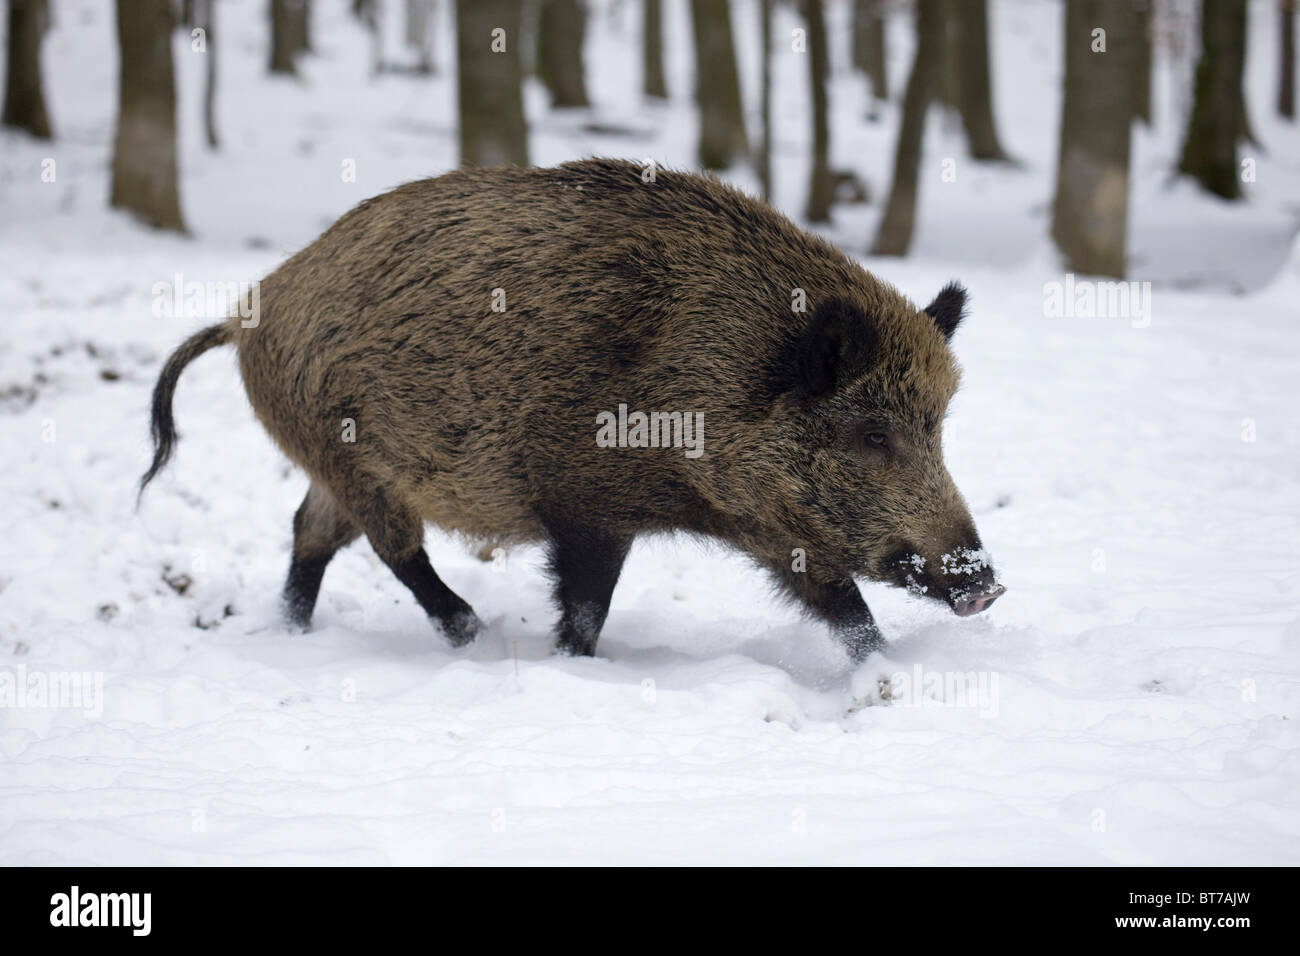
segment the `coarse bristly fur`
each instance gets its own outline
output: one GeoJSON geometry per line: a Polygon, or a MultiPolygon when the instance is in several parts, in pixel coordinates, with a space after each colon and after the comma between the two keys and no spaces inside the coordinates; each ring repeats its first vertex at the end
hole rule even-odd
{"type": "Polygon", "coordinates": [[[809,610],[834,627],[858,659],[883,642],[853,579],[882,580],[946,602],[960,615],[980,611],[1001,593],[963,500],[943,464],[940,426],[960,376],[948,343],[965,309],[965,291],[953,282],[924,311],[831,246],[768,207],[711,177],[594,158],[552,168],[467,169],[412,183],[362,203],[261,282],[259,321],[247,329],[238,315],[189,339],[167,363],[153,397],[156,457],[146,482],[164,465],[174,443],[170,401],[182,367],[208,347],[234,342],[251,406],[274,440],[312,479],[295,521],[294,554],[284,598],[291,621],[308,624],[326,565],[336,550],[362,534],[454,642],[469,640],[479,626],[471,608],[438,579],[422,549],[423,523],[501,544],[548,541],[560,612],[559,644],[571,652],[592,653],[631,540],[644,532],[683,531],[717,538],[750,555],[809,610]],[[596,441],[598,414],[629,409],[703,415],[703,454],[690,458],[678,447],[606,447],[596,441]]]}

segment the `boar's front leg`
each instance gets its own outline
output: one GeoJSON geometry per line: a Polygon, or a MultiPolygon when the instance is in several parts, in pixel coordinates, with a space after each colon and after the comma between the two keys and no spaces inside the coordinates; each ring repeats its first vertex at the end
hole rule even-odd
{"type": "Polygon", "coordinates": [[[555,597],[562,613],[557,632],[557,649],[572,655],[593,656],[600,632],[607,617],[612,594],[631,543],[631,538],[603,529],[583,526],[567,521],[543,520],[550,539],[550,570],[555,579],[555,597]]]}
{"type": "Polygon", "coordinates": [[[848,576],[820,580],[807,572],[795,572],[782,569],[778,576],[787,590],[797,597],[812,614],[829,624],[837,637],[844,645],[853,662],[858,664],[873,652],[884,648],[886,643],[855,582],[848,576]]]}

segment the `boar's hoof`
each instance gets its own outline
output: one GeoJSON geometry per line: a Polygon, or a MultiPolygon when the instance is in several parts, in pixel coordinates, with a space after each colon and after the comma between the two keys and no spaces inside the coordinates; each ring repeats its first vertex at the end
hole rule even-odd
{"type": "Polygon", "coordinates": [[[482,628],[482,622],[472,609],[467,608],[437,622],[449,642],[455,647],[461,647],[471,642],[482,628]]]}
{"type": "Polygon", "coordinates": [[[598,639],[608,613],[608,595],[602,602],[572,601],[567,603],[557,629],[557,651],[572,656],[594,656],[598,639]]]}
{"type": "Polygon", "coordinates": [[[570,656],[582,656],[589,657],[594,656],[598,635],[586,635],[575,629],[567,628],[562,628],[557,637],[556,652],[570,656]]]}
{"type": "Polygon", "coordinates": [[[852,661],[856,664],[862,662],[873,653],[877,651],[882,651],[887,647],[887,642],[874,622],[855,625],[842,629],[839,635],[852,661]]]}

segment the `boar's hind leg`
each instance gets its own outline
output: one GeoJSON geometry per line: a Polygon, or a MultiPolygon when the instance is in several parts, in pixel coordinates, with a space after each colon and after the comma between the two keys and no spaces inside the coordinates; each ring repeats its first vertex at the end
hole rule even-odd
{"type": "Polygon", "coordinates": [[[312,484],[293,518],[294,538],[292,559],[282,598],[284,613],[290,624],[305,629],[310,623],[325,569],[336,552],[360,535],[360,530],[339,507],[331,495],[318,485],[312,484]]]}
{"type": "Polygon", "coordinates": [[[569,654],[589,656],[594,654],[598,637],[607,616],[613,591],[631,543],[631,539],[601,529],[585,528],[558,522],[544,522],[551,539],[550,569],[555,579],[555,596],[562,612],[557,634],[557,649],[569,654]]]}
{"type": "Polygon", "coordinates": [[[849,576],[827,581],[815,579],[807,573],[784,572],[779,575],[783,584],[802,601],[809,611],[829,624],[855,663],[860,662],[873,652],[884,648],[886,643],[856,584],[849,576]]]}
{"type": "Polygon", "coordinates": [[[450,642],[458,647],[470,642],[481,628],[481,622],[469,604],[448,587],[435,572],[422,545],[424,526],[415,512],[394,500],[381,489],[363,483],[363,499],[356,503],[355,511],[375,552],[413,594],[428,616],[438,624],[450,642]]]}

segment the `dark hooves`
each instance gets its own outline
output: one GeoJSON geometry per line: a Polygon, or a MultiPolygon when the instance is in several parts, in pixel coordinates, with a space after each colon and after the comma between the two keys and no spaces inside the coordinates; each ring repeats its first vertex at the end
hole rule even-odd
{"type": "Polygon", "coordinates": [[[558,635],[555,649],[557,653],[575,657],[591,657],[595,656],[596,641],[584,638],[580,636],[562,632],[558,635]]]}
{"type": "Polygon", "coordinates": [[[281,611],[282,621],[288,630],[298,633],[305,633],[310,630],[314,607],[307,606],[300,600],[296,600],[289,596],[281,598],[281,611]]]}
{"type": "Polygon", "coordinates": [[[438,621],[437,624],[453,647],[462,647],[473,641],[484,625],[472,609],[466,608],[438,621]]]}
{"type": "Polygon", "coordinates": [[[844,644],[852,662],[856,664],[862,663],[874,652],[883,651],[888,647],[888,643],[877,627],[871,625],[854,628],[843,635],[844,644]]]}

